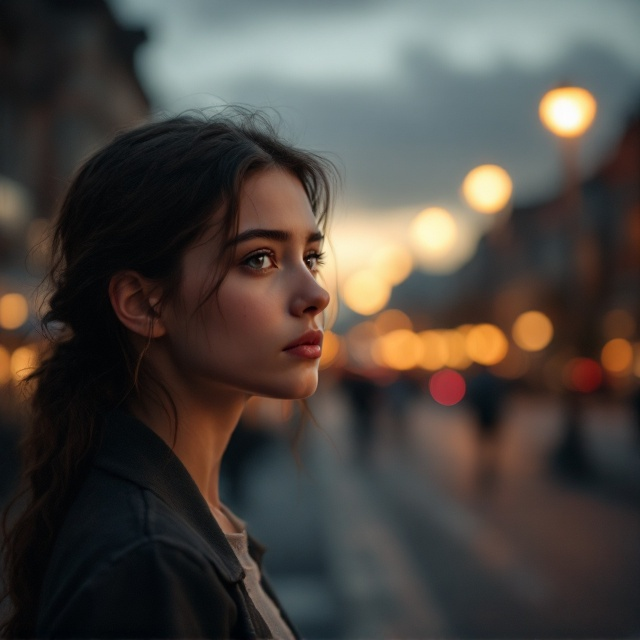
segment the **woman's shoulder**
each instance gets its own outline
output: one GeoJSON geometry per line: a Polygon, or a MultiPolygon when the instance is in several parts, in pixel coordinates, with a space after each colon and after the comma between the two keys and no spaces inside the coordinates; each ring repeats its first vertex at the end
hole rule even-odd
{"type": "Polygon", "coordinates": [[[48,574],[53,574],[58,584],[64,575],[77,579],[97,572],[128,553],[133,554],[150,546],[180,548],[187,554],[201,558],[206,557],[207,548],[180,516],[148,488],[142,487],[98,468],[92,468],[74,499],[58,533],[49,567],[48,574]]]}
{"type": "MultiPolygon", "coordinates": [[[[43,588],[37,624],[39,635],[67,637],[199,637],[204,636],[227,637],[236,623],[237,609],[231,586],[224,581],[202,545],[197,540],[189,539],[189,529],[162,512],[147,495],[129,496],[132,508],[101,509],[101,515],[113,515],[115,519],[101,530],[90,530],[90,520],[84,525],[74,522],[61,536],[68,536],[57,547],[43,588]],[[76,532],[89,538],[82,542],[76,536],[76,532]]],[[[79,511],[70,517],[85,515],[79,511]]]]}
{"type": "Polygon", "coordinates": [[[144,487],[99,468],[92,468],[70,507],[58,535],[56,550],[60,553],[68,551],[70,555],[80,558],[84,555],[119,553],[124,549],[131,548],[142,542],[161,541],[167,544],[177,544],[188,539],[190,548],[197,548],[201,542],[197,539],[191,540],[190,528],[179,514],[148,487],[144,487]]]}
{"type": "MultiPolygon", "coordinates": [[[[215,601],[222,602],[229,599],[225,594],[226,588],[213,560],[211,547],[168,505],[152,491],[95,467],[90,472],[70,509],[60,530],[42,590],[39,625],[43,629],[57,628],[61,625],[84,625],[85,611],[122,611],[133,606],[132,619],[145,621],[148,627],[151,622],[143,610],[168,612],[171,602],[158,602],[164,592],[173,592],[177,598],[193,596],[192,591],[204,588],[215,601]]],[[[164,626],[171,624],[169,620],[164,620],[164,626]]]]}

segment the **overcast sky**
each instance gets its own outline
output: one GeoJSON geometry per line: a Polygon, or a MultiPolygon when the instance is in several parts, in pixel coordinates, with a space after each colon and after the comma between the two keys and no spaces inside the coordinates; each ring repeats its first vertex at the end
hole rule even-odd
{"type": "Polygon", "coordinates": [[[626,118],[640,103],[640,0],[163,0],[109,0],[117,16],[128,25],[146,27],[150,39],[138,50],[137,69],[156,109],[175,111],[222,102],[238,102],[277,108],[297,144],[332,154],[343,169],[345,184],[343,208],[353,217],[378,215],[381,226],[391,213],[408,215],[430,205],[445,205],[466,216],[457,192],[466,172],[485,161],[501,165],[513,176],[515,202],[525,203],[552,195],[562,182],[557,142],[540,124],[537,112],[539,100],[546,90],[563,81],[584,86],[597,97],[599,109],[595,124],[585,137],[581,155],[585,172],[595,168],[620,135],[626,118]]]}

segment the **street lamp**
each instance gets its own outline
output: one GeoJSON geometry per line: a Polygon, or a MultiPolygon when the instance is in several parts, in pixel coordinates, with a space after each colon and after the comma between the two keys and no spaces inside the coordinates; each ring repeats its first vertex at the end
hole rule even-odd
{"type": "Polygon", "coordinates": [[[573,86],[561,86],[547,92],[543,97],[539,106],[539,115],[542,122],[547,129],[560,138],[564,164],[567,196],[574,209],[580,208],[580,196],[579,191],[580,178],[578,163],[579,154],[578,149],[578,141],[590,127],[594,121],[597,111],[597,103],[592,94],[584,88],[573,86]]]}
{"type": "Polygon", "coordinates": [[[571,86],[561,86],[546,93],[540,102],[539,115],[544,125],[554,134],[561,137],[575,138],[584,134],[592,124],[597,111],[597,105],[595,99],[591,93],[583,88],[571,86]]]}
{"type": "MultiPolygon", "coordinates": [[[[596,239],[585,228],[580,183],[578,143],[580,139],[593,123],[597,110],[597,103],[592,94],[584,88],[572,86],[560,86],[546,93],[540,102],[539,115],[544,126],[560,139],[565,171],[565,205],[567,210],[564,222],[569,244],[568,254],[573,261],[569,274],[567,297],[570,304],[568,311],[571,339],[579,352],[589,351],[594,333],[593,325],[596,309],[596,299],[600,282],[599,248],[596,239]]],[[[577,395],[567,398],[567,421],[565,433],[557,454],[557,461],[564,470],[583,473],[588,470],[584,444],[580,427],[580,402],[577,395]]]]}

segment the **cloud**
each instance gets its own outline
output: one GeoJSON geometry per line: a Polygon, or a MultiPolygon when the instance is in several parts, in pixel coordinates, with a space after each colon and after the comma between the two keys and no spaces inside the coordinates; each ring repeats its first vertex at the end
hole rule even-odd
{"type": "Polygon", "coordinates": [[[218,2],[207,0],[136,0],[111,0],[120,14],[135,22],[150,20],[150,42],[141,53],[139,67],[158,104],[172,111],[224,101],[277,107],[291,127],[299,144],[335,153],[344,164],[350,204],[373,212],[456,201],[459,184],[468,170],[485,161],[503,165],[513,176],[516,201],[528,201],[554,192],[562,178],[557,142],[539,124],[536,106],[544,92],[565,78],[593,90],[601,106],[594,128],[586,137],[583,152],[585,171],[594,166],[619,134],[626,111],[640,95],[640,41],[636,33],[640,17],[640,4],[635,0],[518,0],[470,0],[373,2],[338,0],[320,2],[287,0],[218,2]]]}
{"type": "Polygon", "coordinates": [[[391,84],[346,87],[319,82],[315,87],[282,81],[278,76],[246,75],[227,87],[230,100],[279,107],[298,135],[300,143],[320,150],[330,150],[342,159],[353,203],[375,211],[411,205],[425,206],[456,198],[458,188],[466,172],[478,164],[490,162],[504,166],[513,176],[517,199],[530,200],[557,187],[561,180],[557,142],[540,124],[537,112],[538,103],[545,91],[566,78],[582,83],[595,93],[601,105],[599,119],[584,148],[585,165],[594,165],[619,133],[625,111],[637,92],[640,98],[640,70],[630,68],[608,51],[584,43],[567,54],[552,67],[540,70],[523,69],[507,64],[482,74],[450,70],[441,58],[422,51],[406,50],[401,71],[391,84]]]}

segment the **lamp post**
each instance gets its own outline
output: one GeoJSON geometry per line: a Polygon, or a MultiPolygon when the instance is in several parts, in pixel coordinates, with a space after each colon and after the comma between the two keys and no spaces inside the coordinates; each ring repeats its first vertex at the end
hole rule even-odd
{"type": "MultiPolygon", "coordinates": [[[[594,333],[595,304],[599,287],[599,253],[597,243],[585,227],[583,205],[580,186],[579,159],[579,141],[592,124],[597,111],[596,99],[585,88],[572,86],[560,86],[546,93],[539,104],[539,115],[544,126],[560,139],[564,168],[564,191],[565,211],[564,227],[569,243],[569,269],[566,275],[568,310],[568,318],[573,344],[579,355],[588,355],[594,333]]],[[[562,470],[577,473],[588,472],[588,464],[580,424],[580,400],[575,391],[567,397],[565,434],[556,455],[556,461],[562,470]]]]}
{"type": "Polygon", "coordinates": [[[565,187],[574,215],[580,215],[580,196],[579,189],[580,181],[578,161],[579,157],[579,140],[589,128],[593,122],[597,111],[597,104],[592,94],[583,88],[572,86],[561,86],[547,92],[543,97],[539,106],[539,115],[542,122],[547,129],[560,138],[565,172],[565,187]]]}

